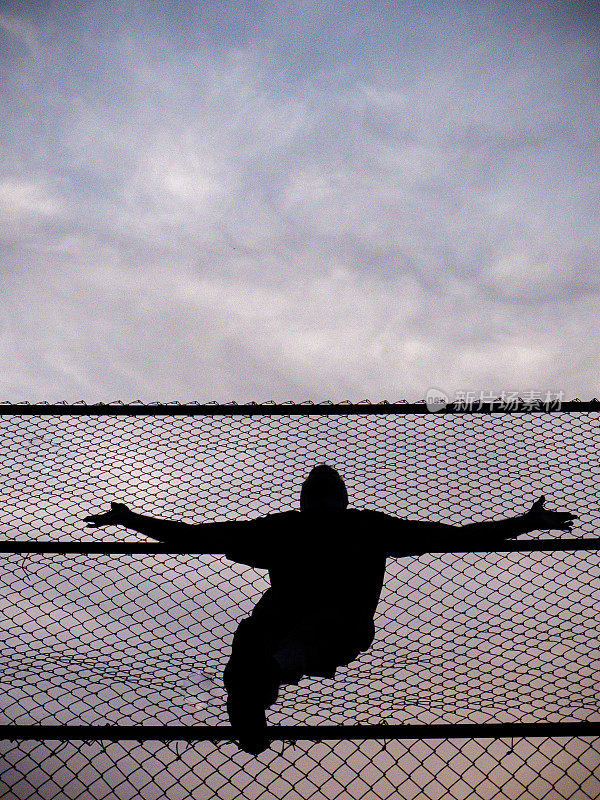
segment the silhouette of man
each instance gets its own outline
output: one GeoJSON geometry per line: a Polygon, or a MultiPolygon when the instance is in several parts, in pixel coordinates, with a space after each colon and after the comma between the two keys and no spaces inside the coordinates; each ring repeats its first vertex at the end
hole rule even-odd
{"type": "Polygon", "coordinates": [[[371,646],[375,633],[373,620],[382,587],[387,558],[419,555],[456,546],[471,550],[539,529],[571,530],[574,514],[544,510],[544,497],[540,497],[526,514],[502,520],[456,526],[441,523],[400,519],[378,511],[347,509],[348,497],[345,484],[335,469],[323,464],[312,469],[300,492],[300,511],[277,513],[248,521],[191,524],[154,518],[135,513],[121,503],[112,503],[110,512],[85,517],[91,528],[118,523],[163,542],[203,549],[205,553],[222,554],[235,562],[268,570],[271,584],[247,619],[241,621],[233,640],[232,653],[224,673],[229,718],[242,750],[257,755],[270,745],[264,711],[276,701],[280,685],[297,684],[302,676],[334,677],[337,668],[346,665],[371,646]]]}

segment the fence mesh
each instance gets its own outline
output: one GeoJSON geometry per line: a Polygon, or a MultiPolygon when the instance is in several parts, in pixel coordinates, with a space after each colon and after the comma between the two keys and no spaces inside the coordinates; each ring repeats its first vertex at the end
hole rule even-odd
{"type": "MultiPolygon", "coordinates": [[[[5,541],[150,541],[123,528],[87,529],[81,519],[117,500],[142,513],[191,522],[242,519],[297,508],[301,482],[315,464],[328,463],[344,476],[352,507],[381,510],[402,517],[459,523],[521,514],[543,493],[550,508],[572,511],[580,516],[570,537],[597,537],[600,440],[598,411],[489,414],[346,413],[190,415],[157,416],[150,407],[132,415],[0,414],[0,445],[3,503],[0,531],[5,541]]],[[[371,649],[331,679],[303,679],[298,686],[284,687],[268,718],[271,725],[303,725],[600,721],[598,626],[600,575],[598,550],[434,555],[390,560],[376,620],[377,636],[371,649]]],[[[214,556],[0,553],[0,617],[5,639],[0,655],[1,713],[5,725],[221,725],[227,722],[221,678],[235,629],[268,585],[267,574],[214,556]]],[[[197,743],[178,758],[175,745],[4,743],[6,769],[0,785],[8,797],[239,797],[363,797],[598,797],[599,740],[557,739],[482,740],[431,742],[300,742],[296,748],[279,744],[255,760],[228,744],[197,743]]],[[[550,530],[525,537],[555,538],[561,534],[550,530]]]]}
{"type": "Polygon", "coordinates": [[[24,800],[89,800],[160,800],[208,799],[218,797],[224,800],[285,798],[291,800],[370,798],[413,800],[441,800],[541,798],[548,800],[596,800],[600,795],[598,769],[600,750],[599,739],[562,737],[537,739],[491,739],[439,741],[393,741],[384,746],[379,741],[320,743],[299,741],[294,745],[282,744],[255,759],[238,750],[234,744],[164,745],[160,743],[56,742],[9,744],[4,755],[5,765],[0,781],[0,796],[24,800]]]}

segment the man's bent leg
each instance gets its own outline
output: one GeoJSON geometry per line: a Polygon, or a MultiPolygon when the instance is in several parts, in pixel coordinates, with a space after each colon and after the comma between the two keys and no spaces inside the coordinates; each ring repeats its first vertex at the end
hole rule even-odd
{"type": "Polygon", "coordinates": [[[277,663],[269,653],[265,640],[259,629],[248,620],[243,620],[234,637],[231,658],[225,669],[224,681],[228,694],[227,708],[231,725],[239,741],[240,748],[255,755],[268,748],[270,741],[268,737],[265,710],[276,701],[280,682],[280,672],[277,663]]]}

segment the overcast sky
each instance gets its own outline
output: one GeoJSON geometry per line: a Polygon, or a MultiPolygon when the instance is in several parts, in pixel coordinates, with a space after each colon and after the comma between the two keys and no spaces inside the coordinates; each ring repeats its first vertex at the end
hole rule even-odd
{"type": "Polygon", "coordinates": [[[2,268],[2,400],[339,400],[421,399],[431,385],[452,392],[475,389],[564,391],[566,397],[597,397],[600,273],[598,212],[600,27],[595,3],[510,4],[454,3],[194,2],[80,3],[0,1],[0,256],[2,268]]]}

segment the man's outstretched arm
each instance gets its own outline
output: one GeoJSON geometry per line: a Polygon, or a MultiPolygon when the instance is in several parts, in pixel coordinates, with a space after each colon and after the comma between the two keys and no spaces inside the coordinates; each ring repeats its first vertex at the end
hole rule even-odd
{"type": "Polygon", "coordinates": [[[501,520],[472,523],[460,526],[424,521],[398,520],[396,542],[390,542],[389,555],[406,555],[410,553],[435,552],[437,547],[441,552],[447,547],[457,547],[474,548],[479,545],[514,538],[530,531],[552,529],[570,531],[576,515],[566,512],[551,511],[544,508],[544,495],[534,503],[529,511],[523,514],[501,520]]]}
{"type": "Polygon", "coordinates": [[[109,525],[122,525],[164,543],[180,545],[193,544],[194,548],[200,547],[208,554],[222,554],[238,543],[239,539],[260,529],[261,519],[244,521],[205,523],[193,524],[156,518],[136,513],[123,504],[112,502],[110,511],[85,517],[84,521],[88,523],[88,527],[97,528],[109,525]]]}

